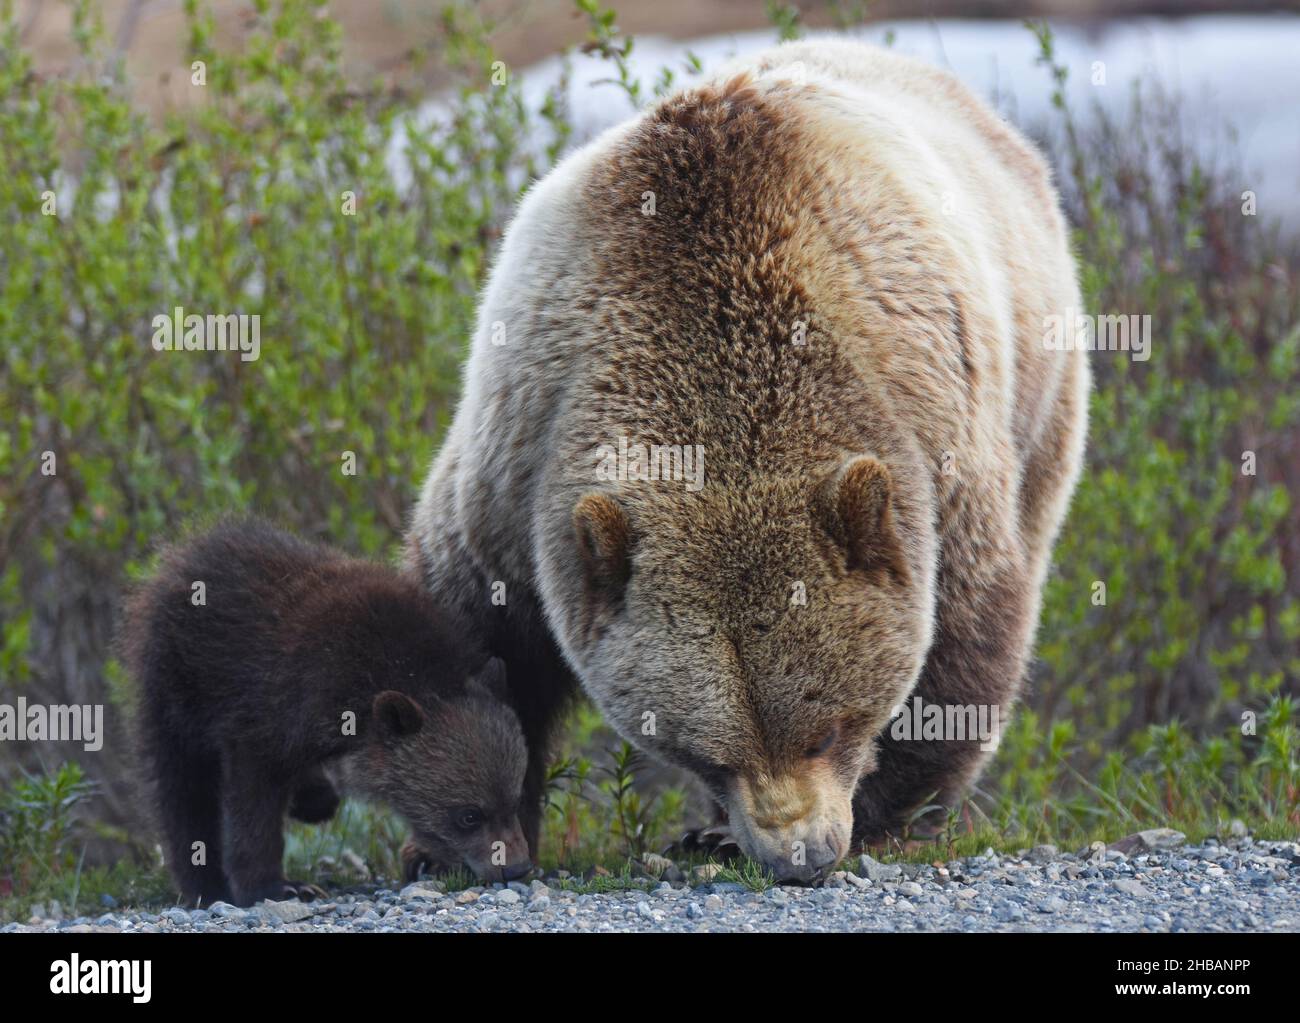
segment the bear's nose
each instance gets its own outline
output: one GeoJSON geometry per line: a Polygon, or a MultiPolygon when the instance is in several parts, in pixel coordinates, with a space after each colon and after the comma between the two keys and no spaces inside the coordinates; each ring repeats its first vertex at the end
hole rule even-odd
{"type": "Polygon", "coordinates": [[[776,876],[778,880],[807,884],[818,884],[836,866],[842,857],[842,850],[833,829],[827,832],[822,841],[808,841],[806,845],[801,844],[799,850],[801,855],[797,858],[790,856],[783,850],[780,856],[765,856],[766,865],[776,876]]]}

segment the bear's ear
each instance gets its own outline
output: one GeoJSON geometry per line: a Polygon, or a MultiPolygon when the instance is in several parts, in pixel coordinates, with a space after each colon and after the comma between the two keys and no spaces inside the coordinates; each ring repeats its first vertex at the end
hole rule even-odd
{"type": "Polygon", "coordinates": [[[468,688],[490,699],[505,702],[509,696],[505,663],[501,658],[491,657],[475,676],[469,679],[468,688]]]}
{"type": "Polygon", "coordinates": [[[851,571],[872,572],[885,571],[901,582],[907,579],[907,567],[895,526],[892,508],[893,483],[888,468],[880,461],[868,455],[850,459],[827,483],[822,503],[829,531],[845,550],[847,566],[851,571]]]}
{"type": "Polygon", "coordinates": [[[615,500],[605,494],[593,492],[583,496],[574,507],[573,522],[585,577],[591,592],[606,600],[613,602],[621,598],[630,576],[630,527],[625,512],[615,500]]]}
{"type": "Polygon", "coordinates": [[[425,715],[422,709],[408,696],[399,692],[388,690],[377,694],[373,700],[372,711],[377,733],[380,739],[386,741],[412,735],[419,732],[424,725],[425,715]]]}

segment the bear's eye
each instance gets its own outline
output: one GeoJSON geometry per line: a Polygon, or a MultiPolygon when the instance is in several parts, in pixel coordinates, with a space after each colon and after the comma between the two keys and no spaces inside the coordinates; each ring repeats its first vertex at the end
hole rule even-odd
{"type": "Polygon", "coordinates": [[[471,831],[477,828],[483,823],[484,815],[478,807],[466,807],[457,811],[454,818],[456,827],[463,831],[471,831]]]}
{"type": "Polygon", "coordinates": [[[806,758],[811,759],[822,756],[829,752],[839,738],[840,730],[838,724],[819,740],[819,741],[807,749],[805,754],[806,758]]]}

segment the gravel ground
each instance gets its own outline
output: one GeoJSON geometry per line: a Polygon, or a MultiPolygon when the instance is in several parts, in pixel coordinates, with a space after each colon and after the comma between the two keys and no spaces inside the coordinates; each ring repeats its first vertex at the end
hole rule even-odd
{"type": "MultiPolygon", "coordinates": [[[[712,867],[695,868],[690,883],[647,880],[646,889],[581,893],[564,888],[573,882],[558,878],[445,893],[438,882],[423,881],[398,891],[382,889],[343,895],[324,903],[262,903],[248,911],[217,902],[208,910],[165,909],[159,913],[118,911],[73,919],[46,919],[44,906],[25,924],[8,924],[0,931],[143,932],[355,931],[578,932],[680,931],[1300,931],[1300,843],[1252,841],[1248,836],[1187,847],[1178,833],[1159,829],[1070,854],[1045,845],[1013,855],[985,854],[937,865],[885,864],[863,855],[853,871],[838,871],[819,889],[779,886],[757,893],[735,883],[707,880],[712,867]]],[[[650,867],[676,879],[680,874],[667,860],[652,857],[650,867]]]]}

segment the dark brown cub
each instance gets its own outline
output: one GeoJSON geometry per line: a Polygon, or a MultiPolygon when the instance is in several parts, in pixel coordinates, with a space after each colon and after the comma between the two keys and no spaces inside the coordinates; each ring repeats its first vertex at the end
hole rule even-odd
{"type": "Polygon", "coordinates": [[[251,902],[309,893],[309,887],[286,882],[282,872],[284,815],[319,823],[332,817],[342,793],[382,801],[409,820],[413,842],[433,866],[468,865],[482,879],[519,877],[529,869],[528,849],[517,818],[528,754],[516,714],[506,701],[503,663],[487,656],[464,621],[415,582],[390,569],[301,540],[254,518],[224,522],[196,539],[164,551],[157,573],[129,598],[124,630],[125,657],[140,687],[139,738],[144,761],[154,781],[168,864],[186,902],[251,902]]]}

